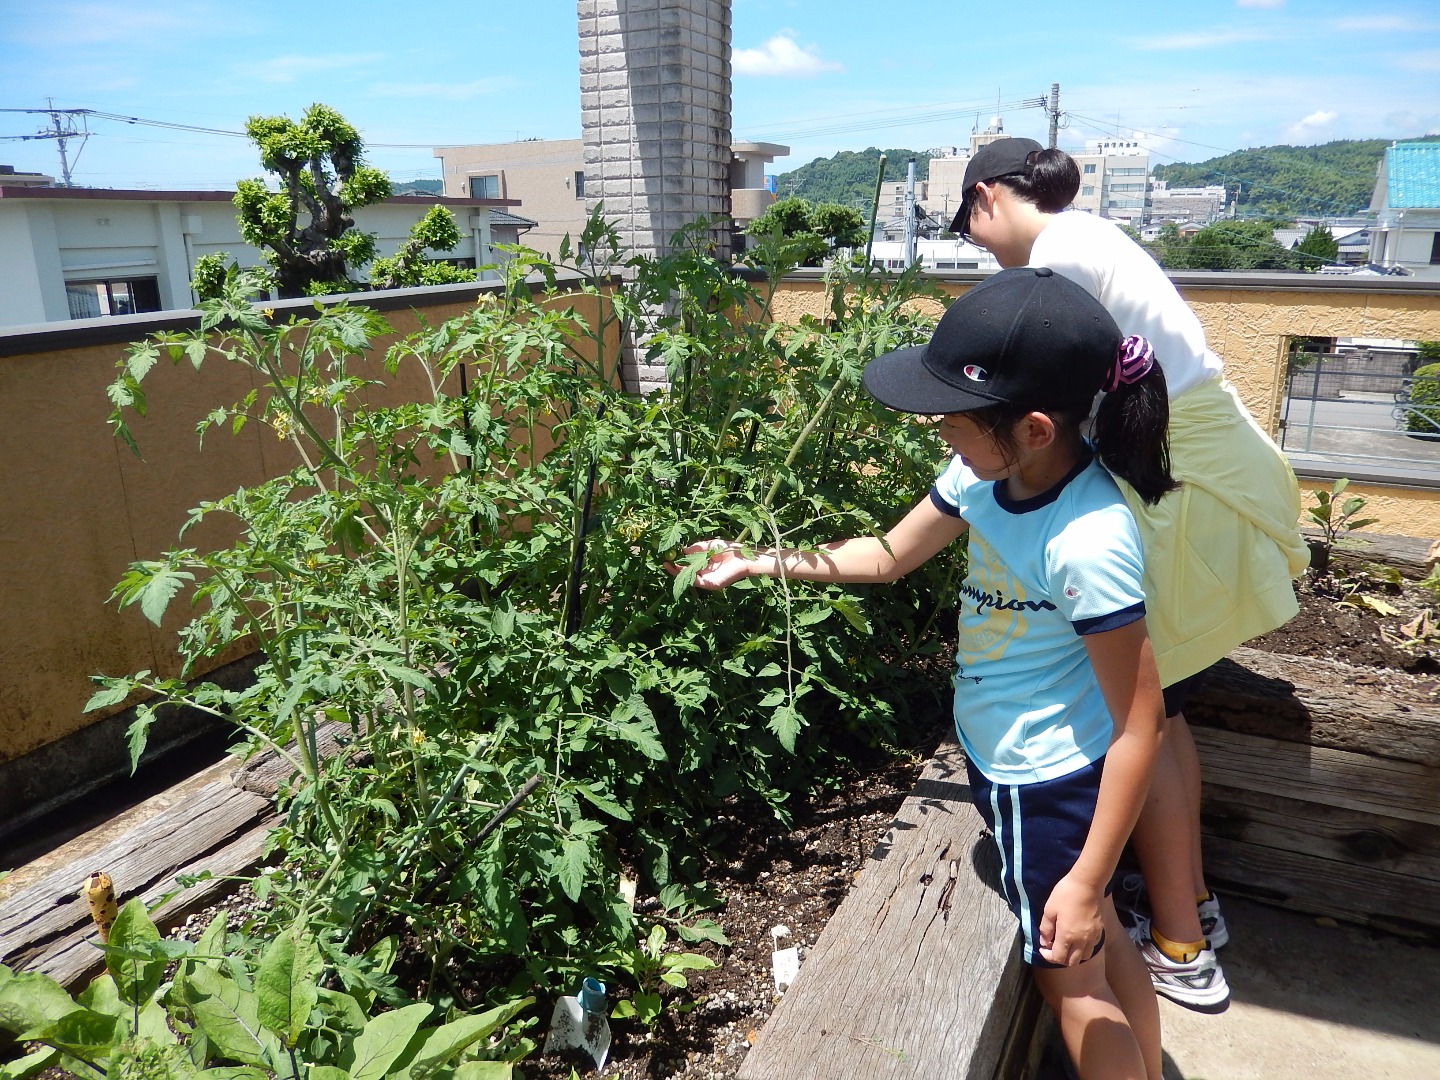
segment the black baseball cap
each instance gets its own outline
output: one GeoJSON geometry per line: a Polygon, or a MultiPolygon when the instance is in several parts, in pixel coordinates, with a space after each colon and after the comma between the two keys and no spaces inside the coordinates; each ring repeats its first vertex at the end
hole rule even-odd
{"type": "Polygon", "coordinates": [[[1123,334],[1105,308],[1076,283],[1046,267],[1019,267],[1000,271],[955,300],[945,312],[928,344],[884,354],[867,364],[862,385],[879,403],[903,413],[933,414],[966,412],[1004,402],[1036,409],[1089,403],[1101,389],[1113,366],[1123,334]]]}
{"type": "Polygon", "coordinates": [[[950,231],[965,237],[975,197],[974,190],[976,183],[986,182],[1005,176],[1021,175],[1026,172],[1030,155],[1044,148],[1037,141],[1025,138],[1006,138],[993,141],[980,148],[967,165],[964,176],[962,200],[958,211],[950,225],[950,231]]]}

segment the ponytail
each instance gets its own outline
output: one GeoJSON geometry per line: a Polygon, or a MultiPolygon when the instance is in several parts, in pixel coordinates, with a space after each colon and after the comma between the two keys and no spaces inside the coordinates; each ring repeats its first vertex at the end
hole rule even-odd
{"type": "Polygon", "coordinates": [[[1033,204],[1042,212],[1057,213],[1067,208],[1074,200],[1079,191],[1081,178],[1078,166],[1070,155],[1059,149],[1049,148],[1031,152],[1027,157],[1025,171],[1019,174],[996,177],[995,182],[1003,184],[1025,201],[1033,204]]]}
{"type": "Polygon", "coordinates": [[[1166,382],[1161,366],[1152,359],[1146,368],[1129,378],[1114,378],[1101,400],[1092,425],[1091,436],[1102,464],[1114,475],[1126,481],[1147,505],[1154,505],[1165,494],[1180,486],[1171,474],[1167,432],[1169,416],[1169,403],[1166,382]]]}

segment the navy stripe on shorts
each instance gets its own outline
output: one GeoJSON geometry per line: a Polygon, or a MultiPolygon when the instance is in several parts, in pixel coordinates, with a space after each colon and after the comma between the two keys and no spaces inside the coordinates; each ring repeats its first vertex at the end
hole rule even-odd
{"type": "MultiPolygon", "coordinates": [[[[1052,780],[1020,785],[994,784],[966,759],[972,797],[995,841],[1000,857],[1002,891],[1008,905],[1019,920],[1024,938],[1024,961],[1031,966],[1058,967],[1039,953],[1039,931],[1046,904],[1055,885],[1071,870],[1083,849],[1094,814],[1104,762],[1104,757],[1074,772],[1052,780]]],[[[1104,945],[1102,938],[1094,953],[1104,945]]]]}

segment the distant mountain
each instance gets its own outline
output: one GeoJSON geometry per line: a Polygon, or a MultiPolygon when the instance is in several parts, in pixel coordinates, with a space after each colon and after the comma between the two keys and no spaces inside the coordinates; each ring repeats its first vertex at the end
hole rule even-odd
{"type": "MultiPolygon", "coordinates": [[[[777,175],[777,196],[798,195],[812,202],[831,202],[860,209],[868,217],[873,200],[881,150],[872,147],[860,152],[843,151],[829,158],[817,158],[799,168],[777,175]]],[[[915,160],[917,179],[927,179],[930,156],[927,152],[902,149],[883,150],[886,160],[884,181],[902,181],[906,179],[908,161],[915,160]]]]}
{"type": "Polygon", "coordinates": [[[1367,210],[1376,180],[1377,167],[1392,139],[1340,140],[1313,146],[1279,145],[1247,149],[1197,163],[1177,163],[1152,167],[1152,175],[1176,188],[1224,184],[1233,192],[1237,183],[1241,189],[1237,203],[1240,216],[1293,218],[1299,216],[1351,216],[1367,210]]]}
{"type": "MultiPolygon", "coordinates": [[[[1392,139],[1340,140],[1313,146],[1280,145],[1247,149],[1196,163],[1152,164],[1152,175],[1178,188],[1225,184],[1232,190],[1239,184],[1239,215],[1252,217],[1351,216],[1368,210],[1379,161],[1392,139]]],[[[777,178],[778,195],[799,195],[813,202],[836,202],[868,212],[873,198],[880,150],[872,147],[860,152],[844,151],[829,158],[818,158],[777,178]]],[[[904,181],[907,161],[915,160],[917,179],[928,178],[929,153],[894,148],[886,151],[886,181],[904,181]]],[[[1422,138],[1440,140],[1440,136],[1428,135],[1422,138]]]]}
{"type": "Polygon", "coordinates": [[[443,190],[443,181],[438,179],[419,179],[392,184],[392,195],[419,194],[426,194],[439,195],[443,190]]]}

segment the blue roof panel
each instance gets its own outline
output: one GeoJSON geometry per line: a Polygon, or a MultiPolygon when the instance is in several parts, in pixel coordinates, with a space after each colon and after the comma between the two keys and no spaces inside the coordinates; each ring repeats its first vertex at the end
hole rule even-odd
{"type": "Polygon", "coordinates": [[[1421,208],[1440,208],[1440,142],[1417,142],[1399,142],[1386,150],[1387,199],[1389,207],[1396,209],[1421,208]]]}

